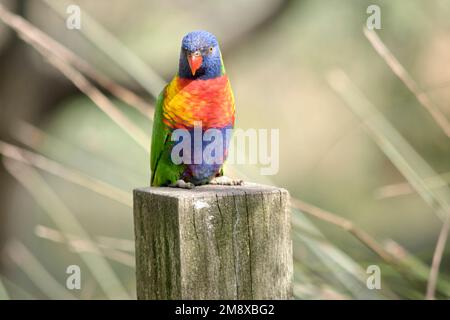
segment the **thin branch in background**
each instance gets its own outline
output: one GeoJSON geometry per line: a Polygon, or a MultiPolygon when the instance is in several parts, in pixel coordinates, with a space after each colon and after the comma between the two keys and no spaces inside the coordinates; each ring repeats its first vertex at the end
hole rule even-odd
{"type": "Polygon", "coordinates": [[[291,204],[302,212],[315,217],[321,220],[332,224],[350,233],[356,238],[360,241],[371,250],[379,256],[386,262],[390,264],[398,263],[395,257],[388,252],[372,237],[368,233],[356,226],[351,221],[317,207],[307,203],[299,199],[293,198],[291,196],[291,204]]]}
{"type": "Polygon", "coordinates": [[[363,30],[366,37],[379,55],[380,55],[395,74],[415,96],[420,103],[431,115],[435,121],[448,137],[450,137],[450,123],[443,112],[436,106],[425,92],[419,88],[417,84],[410,75],[382,41],[374,30],[368,30],[365,26],[363,30]]]}
{"type": "MultiPolygon", "coordinates": [[[[101,242],[91,242],[73,235],[63,233],[58,230],[41,225],[37,225],[35,228],[35,234],[40,238],[45,239],[50,241],[67,245],[71,251],[78,253],[85,252],[96,254],[101,254],[105,257],[129,267],[134,268],[135,266],[135,257],[128,253],[122,252],[119,250],[101,242]],[[101,253],[95,250],[95,246],[101,249],[101,253]]],[[[123,239],[117,239],[118,241],[123,239]]]]}
{"type": "MultiPolygon", "coordinates": [[[[111,237],[101,236],[93,236],[96,240],[94,244],[102,248],[106,248],[121,251],[134,252],[134,241],[123,239],[111,237]]],[[[77,239],[74,235],[67,235],[56,229],[52,228],[43,225],[37,224],[34,229],[36,236],[45,239],[59,243],[66,243],[68,239],[77,239]]],[[[82,247],[90,247],[93,245],[87,245],[85,246],[79,246],[82,247]]],[[[76,244],[72,247],[76,250],[76,244]]],[[[80,240],[84,241],[83,239],[79,239],[80,240]]]]}
{"type": "MultiPolygon", "coordinates": [[[[314,217],[320,220],[336,226],[353,235],[358,240],[375,253],[387,263],[396,268],[402,276],[409,280],[418,280],[428,282],[428,276],[432,269],[421,261],[411,256],[403,247],[391,240],[387,240],[385,245],[380,244],[365,231],[359,227],[355,226],[353,222],[340,216],[291,196],[291,203],[293,207],[299,210],[303,213],[314,217]]],[[[439,290],[442,294],[450,296],[450,283],[443,281],[437,284],[439,290]]]]}
{"type": "Polygon", "coordinates": [[[31,165],[70,182],[78,185],[123,204],[129,207],[132,207],[132,200],[131,195],[124,191],[100,180],[91,177],[91,176],[70,168],[36,153],[32,152],[10,144],[0,141],[0,154],[11,159],[27,164],[31,165]]]}
{"type": "MultiPolygon", "coordinates": [[[[450,137],[450,123],[443,112],[438,108],[424,91],[419,88],[419,87],[410,75],[390,51],[384,44],[375,31],[364,28],[364,34],[377,52],[385,61],[391,69],[401,80],[405,85],[416,97],[416,98],[421,104],[431,115],[435,121],[448,137],[450,137]]],[[[427,299],[433,299],[435,294],[436,282],[438,277],[439,269],[448,235],[449,229],[450,212],[447,207],[445,210],[447,215],[438,238],[434,254],[427,287],[426,296],[427,299]]],[[[434,181],[434,185],[446,185],[442,178],[434,181]]]]}
{"type": "Polygon", "coordinates": [[[81,91],[87,96],[107,115],[127,134],[134,140],[148,153],[150,152],[149,145],[150,138],[121,112],[103,93],[90,83],[82,74],[71,67],[58,58],[54,57],[47,57],[48,61],[59,70],[81,91]]]}
{"type": "MultiPolygon", "coordinates": [[[[38,46],[33,47],[46,58],[54,67],[60,71],[81,91],[87,96],[107,115],[121,128],[129,135],[149,154],[149,139],[142,130],[137,127],[99,90],[91,84],[89,80],[60,57],[49,51],[38,46]]],[[[17,27],[14,30],[21,30],[27,21],[18,16],[13,14],[0,5],[0,18],[9,25],[17,27]]],[[[27,37],[28,37],[28,34],[23,34],[27,37]]]]}
{"type": "MultiPolygon", "coordinates": [[[[98,153],[97,148],[84,139],[80,141],[72,141],[62,137],[57,137],[46,131],[28,122],[22,120],[18,120],[13,124],[13,128],[10,132],[11,136],[18,142],[31,150],[48,158],[55,157],[60,157],[69,154],[79,154],[84,157],[94,158],[99,161],[101,161],[101,165],[113,171],[118,176],[122,178],[128,179],[133,177],[138,178],[146,174],[145,168],[135,168],[136,172],[127,170],[123,170],[123,164],[120,159],[109,153],[98,153]]],[[[122,191],[128,194],[127,199],[132,199],[131,194],[127,191],[122,191]]],[[[71,167],[81,172],[83,170],[71,167]]],[[[65,165],[62,160],[61,160],[60,164],[65,165]]],[[[70,168],[68,164],[66,165],[70,168]]]]}
{"type": "Polygon", "coordinates": [[[101,249],[104,255],[111,260],[115,261],[123,265],[133,269],[135,268],[135,256],[124,252],[107,247],[103,247],[102,244],[98,243],[98,245],[101,249]]]}
{"type": "MultiPolygon", "coordinates": [[[[431,176],[435,177],[439,177],[428,164],[409,144],[370,102],[351,81],[345,73],[341,70],[334,70],[328,74],[327,80],[332,89],[345,101],[347,105],[364,123],[369,135],[378,145],[383,152],[416,190],[425,202],[432,208],[434,213],[445,223],[449,220],[450,212],[450,191],[448,188],[436,189],[432,189],[425,183],[424,179],[431,176]]],[[[440,260],[444,251],[437,250],[435,253],[437,264],[436,269],[429,276],[433,276],[434,272],[438,272],[440,260]]],[[[450,228],[443,228],[443,232],[447,233],[450,228]]],[[[428,282],[432,282],[433,278],[429,278],[428,282]]]]}
{"type": "MultiPolygon", "coordinates": [[[[415,277],[421,281],[425,281],[427,284],[430,273],[431,268],[426,264],[422,261],[410,253],[407,249],[396,242],[390,239],[384,242],[384,248],[390,253],[395,256],[402,261],[406,269],[414,271],[415,277]]],[[[436,289],[443,295],[450,298],[450,283],[447,278],[442,277],[439,282],[436,283],[436,289]]]]}
{"type": "Polygon", "coordinates": [[[19,34],[22,39],[36,49],[39,48],[41,52],[45,52],[44,56],[54,55],[65,62],[66,64],[70,64],[95,81],[104,88],[119,99],[138,110],[143,115],[151,119],[153,111],[153,106],[145,101],[140,97],[130,90],[120,85],[98,71],[94,67],[63,45],[55,40],[21,17],[12,13],[0,4],[0,19],[19,34]]]}
{"type": "MultiPolygon", "coordinates": [[[[375,197],[378,199],[382,199],[395,197],[405,195],[411,194],[415,192],[414,188],[407,182],[402,182],[400,183],[386,185],[377,189],[375,192],[375,197]]],[[[447,187],[450,180],[450,172],[449,172],[438,175],[437,177],[429,177],[424,179],[425,183],[427,184],[429,188],[434,188],[447,187]]]]}
{"type": "MultiPolygon", "coordinates": [[[[158,73],[151,68],[141,59],[110,32],[89,15],[86,11],[83,11],[83,27],[80,31],[82,35],[86,37],[100,51],[107,56],[118,66],[124,71],[131,76],[149,93],[156,99],[165,85],[165,81],[160,77],[158,73]]],[[[66,19],[66,9],[70,3],[66,1],[53,1],[43,0],[46,4],[62,17],[66,19]]]]}
{"type": "Polygon", "coordinates": [[[122,251],[133,253],[135,252],[135,242],[131,240],[112,237],[102,236],[96,236],[95,238],[100,245],[122,251]]]}
{"type": "Polygon", "coordinates": [[[18,268],[22,270],[37,287],[48,297],[52,299],[65,299],[72,300],[76,299],[71,293],[56,280],[22,243],[13,239],[7,245],[5,250],[8,256],[15,264],[18,268]]]}
{"type": "MultiPolygon", "coordinates": [[[[80,239],[87,240],[91,245],[93,242],[88,234],[75,216],[40,174],[30,166],[8,159],[3,159],[3,163],[6,169],[30,194],[36,202],[44,211],[60,230],[67,234],[71,234],[75,235],[80,239]]],[[[79,252],[78,254],[96,279],[108,299],[130,299],[129,295],[110,265],[100,253],[100,249],[93,245],[90,250],[96,250],[95,254],[88,252],[79,252]]]]}
{"type": "Polygon", "coordinates": [[[440,266],[446,243],[447,242],[450,225],[450,216],[444,223],[441,229],[437,242],[433,256],[432,264],[429,276],[426,293],[426,299],[433,300],[435,297],[436,286],[438,278],[440,266]]]}
{"type": "Polygon", "coordinates": [[[447,188],[437,189],[432,189],[423,181],[428,177],[439,177],[431,167],[400,134],[371,103],[355,85],[351,81],[344,71],[338,69],[330,72],[327,76],[327,80],[332,89],[341,97],[346,104],[364,124],[364,127],[369,135],[391,162],[408,181],[428,205],[432,208],[434,213],[444,222],[450,213],[450,192],[447,188]]]}

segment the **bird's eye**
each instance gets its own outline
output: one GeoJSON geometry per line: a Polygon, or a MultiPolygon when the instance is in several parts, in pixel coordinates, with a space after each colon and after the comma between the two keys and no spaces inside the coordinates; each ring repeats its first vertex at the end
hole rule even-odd
{"type": "Polygon", "coordinates": [[[213,47],[209,47],[209,51],[210,53],[213,52],[213,47]]]}

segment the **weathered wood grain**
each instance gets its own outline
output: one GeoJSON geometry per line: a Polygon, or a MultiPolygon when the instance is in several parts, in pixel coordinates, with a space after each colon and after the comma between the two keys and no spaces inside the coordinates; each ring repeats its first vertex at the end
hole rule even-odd
{"type": "Polygon", "coordinates": [[[231,187],[221,186],[203,186],[190,190],[184,190],[169,188],[147,188],[134,190],[134,216],[135,226],[137,289],[138,299],[288,299],[292,297],[292,283],[293,269],[289,196],[287,190],[262,185],[246,184],[242,186],[231,187]]]}

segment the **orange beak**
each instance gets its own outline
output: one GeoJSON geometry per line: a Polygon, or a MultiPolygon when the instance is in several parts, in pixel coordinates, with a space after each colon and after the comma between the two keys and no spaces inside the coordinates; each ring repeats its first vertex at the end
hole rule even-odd
{"type": "Polygon", "coordinates": [[[194,76],[197,70],[201,67],[203,60],[202,56],[200,55],[188,55],[187,58],[193,77],[194,76]]]}

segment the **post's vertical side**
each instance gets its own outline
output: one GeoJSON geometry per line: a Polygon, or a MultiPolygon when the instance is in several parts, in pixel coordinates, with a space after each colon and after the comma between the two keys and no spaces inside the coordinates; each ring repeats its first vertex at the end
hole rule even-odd
{"type": "Polygon", "coordinates": [[[232,217],[231,234],[231,240],[233,251],[234,269],[236,284],[236,299],[253,299],[253,288],[251,256],[251,225],[249,224],[251,212],[254,209],[249,205],[245,191],[241,191],[228,199],[228,208],[231,210],[230,213],[232,217]]]}
{"type": "Polygon", "coordinates": [[[213,192],[200,198],[196,197],[182,199],[179,206],[181,279],[182,299],[292,299],[292,287],[293,269],[290,213],[288,192],[283,189],[261,189],[260,193],[250,189],[247,193],[244,187],[225,194],[217,194],[213,192]]]}
{"type": "Polygon", "coordinates": [[[180,257],[182,265],[181,276],[182,295],[184,299],[235,299],[234,293],[233,268],[233,257],[229,240],[230,233],[227,227],[230,223],[232,217],[227,213],[219,210],[216,197],[212,195],[199,198],[185,198],[180,201],[180,223],[181,253],[180,257]]]}
{"type": "Polygon", "coordinates": [[[293,295],[293,260],[292,253],[291,220],[289,204],[289,194],[284,188],[271,193],[263,193],[252,196],[247,196],[246,199],[249,210],[249,222],[248,222],[250,237],[250,255],[252,274],[252,299],[292,299],[293,295]]]}
{"type": "Polygon", "coordinates": [[[200,198],[196,197],[181,199],[179,212],[180,230],[180,247],[182,299],[252,299],[248,226],[247,209],[243,192],[234,191],[224,195],[219,195],[212,191],[200,198]]]}
{"type": "Polygon", "coordinates": [[[138,190],[134,190],[134,218],[136,249],[136,265],[137,295],[138,299],[181,299],[180,276],[180,247],[178,213],[178,199],[138,190]]]}

